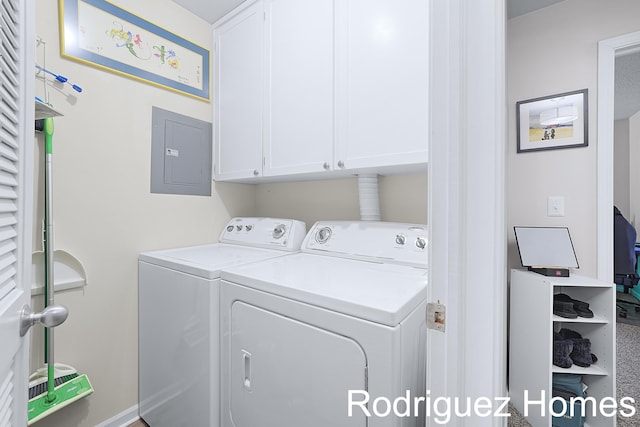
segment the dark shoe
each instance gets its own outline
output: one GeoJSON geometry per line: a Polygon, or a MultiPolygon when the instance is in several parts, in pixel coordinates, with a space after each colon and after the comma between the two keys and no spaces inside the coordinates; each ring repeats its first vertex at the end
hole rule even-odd
{"type": "Polygon", "coordinates": [[[557,334],[558,334],[565,339],[575,339],[579,340],[584,338],[579,333],[573,330],[565,328],[561,328],[557,334]]]}
{"type": "Polygon", "coordinates": [[[565,339],[564,337],[557,333],[554,333],[553,350],[553,364],[560,367],[565,368],[569,368],[572,366],[573,362],[570,355],[573,350],[573,344],[572,340],[565,339]]]}
{"type": "Polygon", "coordinates": [[[574,319],[578,317],[577,312],[573,309],[573,305],[571,302],[555,301],[553,303],[553,314],[566,318],[574,319]]]}
{"type": "Polygon", "coordinates": [[[570,356],[574,364],[581,367],[589,367],[593,362],[591,351],[591,344],[589,339],[573,339],[573,349],[570,356]]]}
{"type": "MultiPolygon", "coordinates": [[[[570,356],[574,364],[581,367],[588,367],[599,359],[595,355],[591,353],[591,344],[589,339],[584,338],[577,332],[563,327],[557,334],[569,341],[573,342],[573,348],[570,356]]],[[[554,333],[554,343],[556,338],[554,333]]]]}
{"type": "Polygon", "coordinates": [[[592,318],[594,315],[590,309],[588,303],[578,300],[572,298],[568,295],[561,293],[554,295],[554,303],[557,301],[568,302],[573,304],[573,309],[578,316],[586,318],[592,318]]]}

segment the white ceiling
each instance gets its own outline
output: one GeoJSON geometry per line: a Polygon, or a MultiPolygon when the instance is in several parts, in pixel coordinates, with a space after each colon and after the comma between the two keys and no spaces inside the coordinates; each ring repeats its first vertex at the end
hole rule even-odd
{"type": "MultiPolygon", "coordinates": [[[[616,58],[615,106],[615,120],[627,118],[640,110],[640,51],[616,58]]],[[[173,0],[173,1],[211,24],[243,2],[243,0],[173,0]]],[[[509,19],[553,5],[565,0],[506,0],[507,6],[507,15],[509,19]]]]}
{"type": "MultiPolygon", "coordinates": [[[[241,4],[244,0],[211,0],[207,1],[199,0],[173,0],[174,2],[202,18],[206,21],[212,23],[220,18],[237,6],[241,4]]],[[[509,19],[518,16],[546,7],[564,0],[506,0],[507,4],[507,14],[509,19]]]]}
{"type": "Polygon", "coordinates": [[[528,13],[557,3],[564,0],[507,0],[507,15],[508,19],[528,13]]]}
{"type": "Polygon", "coordinates": [[[210,23],[213,23],[230,11],[243,2],[243,0],[207,0],[209,1],[201,0],[173,0],[174,2],[210,23]]]}

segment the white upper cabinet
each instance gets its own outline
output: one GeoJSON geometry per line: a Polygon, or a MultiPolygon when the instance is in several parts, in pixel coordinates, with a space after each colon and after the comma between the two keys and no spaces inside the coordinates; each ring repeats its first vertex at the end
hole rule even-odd
{"type": "Polygon", "coordinates": [[[264,21],[263,6],[262,2],[257,2],[214,28],[214,116],[215,176],[217,180],[229,180],[242,179],[262,175],[262,140],[263,82],[263,25],[264,21]]]}
{"type": "Polygon", "coordinates": [[[334,129],[334,27],[333,23],[334,11],[333,1],[307,0],[265,0],[266,17],[265,24],[265,72],[266,76],[265,93],[266,107],[264,113],[264,175],[268,176],[322,171],[330,168],[333,161],[334,129]]]}
{"type": "Polygon", "coordinates": [[[367,167],[403,165],[427,162],[428,72],[428,2],[424,0],[347,0],[339,2],[336,18],[337,38],[337,109],[336,113],[337,139],[335,158],[337,166],[349,169],[367,167]]]}
{"type": "Polygon", "coordinates": [[[362,170],[380,173],[420,170],[427,162],[428,130],[428,0],[259,0],[233,12],[214,25],[214,94],[215,176],[217,180],[278,180],[297,179],[303,176],[316,178],[357,173],[362,170]]]}

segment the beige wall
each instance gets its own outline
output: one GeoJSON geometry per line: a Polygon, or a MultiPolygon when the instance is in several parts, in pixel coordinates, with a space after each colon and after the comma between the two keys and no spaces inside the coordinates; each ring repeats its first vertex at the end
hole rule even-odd
{"type": "MultiPolygon", "coordinates": [[[[358,196],[358,185],[357,178],[331,180],[267,184],[258,185],[256,197],[257,214],[261,216],[290,216],[305,221],[309,229],[317,220],[358,220],[360,216],[358,196]]],[[[427,224],[427,178],[426,173],[422,174],[379,176],[379,191],[381,220],[388,221],[427,224]]]]}
{"type": "Polygon", "coordinates": [[[629,214],[628,219],[640,234],[640,111],[629,118],[629,160],[630,164],[629,169],[629,214]]]}
{"type": "Polygon", "coordinates": [[[624,216],[638,229],[640,225],[640,166],[640,120],[640,111],[627,119],[616,120],[614,130],[614,202],[621,211],[624,216]]]}
{"type": "Polygon", "coordinates": [[[509,237],[509,267],[520,266],[512,230],[513,225],[569,226],[571,232],[582,274],[592,276],[596,275],[596,177],[597,115],[597,44],[600,40],[640,30],[640,3],[635,0],[567,0],[542,10],[509,20],[507,26],[507,98],[509,115],[507,192],[509,237]],[[589,89],[589,147],[516,154],[515,102],[584,88],[589,89]],[[546,217],[548,196],[565,196],[566,217],[546,217]]]}
{"type": "MultiPolygon", "coordinates": [[[[83,263],[88,277],[86,291],[69,291],[56,295],[56,302],[67,305],[70,311],[68,321],[56,330],[56,360],[73,366],[89,376],[95,390],[93,395],[62,410],[38,423],[39,427],[56,426],[93,426],[136,404],[138,400],[137,271],[137,254],[144,250],[209,242],[216,240],[223,224],[233,215],[253,215],[255,207],[255,186],[233,184],[215,184],[212,197],[149,194],[151,117],[152,105],[211,122],[212,108],[211,104],[62,58],[59,53],[57,1],[38,1],[36,32],[46,43],[46,66],[85,89],[77,95],[69,86],[49,89],[49,99],[64,116],[55,119],[54,146],[54,200],[55,246],[71,253],[83,263]]],[[[168,0],[115,1],[123,7],[210,50],[210,26],[168,0]]],[[[34,333],[32,364],[36,367],[43,362],[39,338],[34,333]]],[[[40,202],[33,234],[39,239],[42,207],[40,202]]],[[[43,82],[36,80],[36,94],[44,99],[43,82]]],[[[43,51],[41,46],[36,49],[36,59],[42,65],[43,51]]],[[[38,241],[33,250],[42,248],[38,241]]]]}
{"type": "Polygon", "coordinates": [[[628,218],[630,202],[630,192],[629,169],[630,165],[629,148],[629,119],[621,119],[614,122],[614,205],[618,207],[626,218],[628,218]]]}

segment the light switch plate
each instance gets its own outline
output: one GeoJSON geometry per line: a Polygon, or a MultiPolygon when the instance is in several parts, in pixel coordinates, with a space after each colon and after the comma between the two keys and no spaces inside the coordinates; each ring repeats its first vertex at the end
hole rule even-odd
{"type": "Polygon", "coordinates": [[[552,217],[561,217],[565,216],[565,202],[564,197],[560,196],[548,196],[548,202],[547,206],[548,210],[547,212],[547,216],[552,217]]]}

